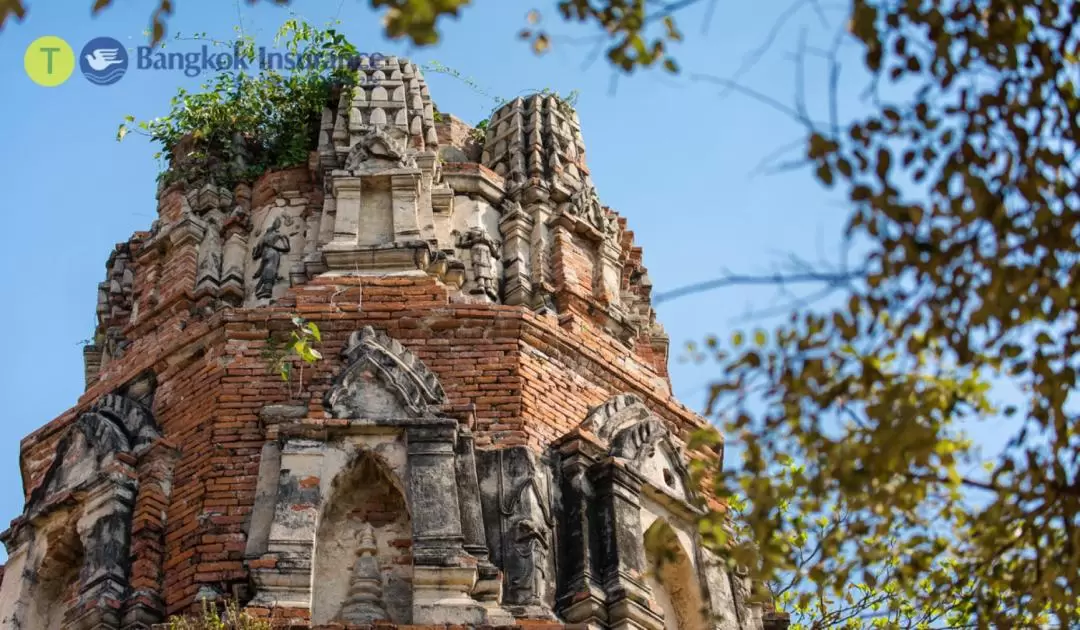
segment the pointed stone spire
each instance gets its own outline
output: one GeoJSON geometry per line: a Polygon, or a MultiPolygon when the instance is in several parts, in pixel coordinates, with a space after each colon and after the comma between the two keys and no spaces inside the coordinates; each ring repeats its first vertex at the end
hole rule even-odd
{"type": "Polygon", "coordinates": [[[342,608],[341,619],[346,623],[366,624],[379,620],[390,619],[382,605],[382,581],[377,556],[377,547],[373,527],[368,523],[364,523],[359,532],[360,545],[358,551],[358,558],[354,565],[348,596],[342,608]]]}

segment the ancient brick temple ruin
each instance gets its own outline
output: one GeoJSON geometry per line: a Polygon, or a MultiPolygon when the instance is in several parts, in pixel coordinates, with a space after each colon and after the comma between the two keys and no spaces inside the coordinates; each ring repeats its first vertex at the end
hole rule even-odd
{"type": "Polygon", "coordinates": [[[437,114],[417,66],[401,58],[361,59],[362,84],[327,108],[308,164],[225,187],[213,167],[161,187],[154,226],[115,247],[100,286],[95,344],[85,348],[86,392],[72,409],[23,439],[20,459],[26,506],[2,537],[9,555],[0,590],[0,626],[22,630],[145,628],[198,608],[198,600],[238,600],[250,612],[282,623],[320,627],[437,625],[762,630],[785,627],[784,619],[752,596],[749,580],[702,546],[695,521],[709,503],[689,484],[686,440],[705,421],[672,398],[667,369],[668,341],[650,305],[650,281],[626,223],[602,204],[591,181],[577,115],[550,94],[518,98],[495,111],[484,134],[451,116],[437,114]],[[285,354],[296,317],[318,324],[323,358],[308,366],[285,354]],[[663,560],[645,539],[667,541],[663,560]],[[287,382],[278,371],[282,359],[295,365],[287,382]]]}

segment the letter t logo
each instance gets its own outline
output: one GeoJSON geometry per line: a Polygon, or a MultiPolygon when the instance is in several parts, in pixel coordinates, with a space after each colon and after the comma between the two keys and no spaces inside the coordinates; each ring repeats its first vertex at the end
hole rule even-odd
{"type": "Polygon", "coordinates": [[[57,47],[43,47],[39,49],[47,55],[47,74],[53,74],[53,54],[60,51],[61,49],[57,47]]]}

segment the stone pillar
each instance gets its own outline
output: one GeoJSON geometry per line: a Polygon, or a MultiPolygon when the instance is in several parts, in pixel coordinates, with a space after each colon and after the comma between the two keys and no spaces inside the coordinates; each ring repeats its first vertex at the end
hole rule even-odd
{"type": "Polygon", "coordinates": [[[224,250],[224,242],[222,234],[222,228],[225,217],[221,210],[214,209],[206,212],[203,217],[206,223],[205,237],[198,247],[198,257],[196,283],[196,293],[213,297],[217,297],[221,279],[224,250]]]}
{"type": "Polygon", "coordinates": [[[285,443],[281,452],[281,466],[274,517],[269,529],[266,552],[262,557],[248,562],[257,591],[251,605],[260,607],[311,608],[311,577],[314,561],[313,556],[318,514],[322,500],[320,486],[300,483],[305,478],[319,477],[322,473],[323,447],[320,441],[293,439],[285,443]]]}
{"type": "Polygon", "coordinates": [[[511,202],[503,205],[503,213],[499,225],[503,243],[502,253],[505,279],[503,300],[506,305],[528,304],[531,299],[533,285],[531,269],[531,235],[533,228],[533,219],[516,203],[511,202]]]}
{"type": "Polygon", "coordinates": [[[410,509],[413,531],[413,624],[481,624],[485,617],[484,608],[470,596],[477,582],[477,560],[465,553],[456,472],[457,423],[453,419],[444,422],[411,426],[407,429],[410,509]]]}
{"type": "Polygon", "coordinates": [[[552,238],[548,223],[552,214],[551,209],[547,204],[537,204],[529,207],[533,217],[532,232],[530,236],[531,244],[531,259],[530,266],[532,277],[532,283],[535,288],[533,293],[531,306],[535,309],[548,308],[552,307],[549,291],[553,280],[550,267],[549,257],[552,250],[552,238]]]}
{"type": "Polygon", "coordinates": [[[335,213],[332,242],[339,242],[345,245],[353,246],[357,245],[359,237],[358,233],[361,208],[361,177],[334,177],[333,182],[335,205],[335,213]]]}
{"type": "Polygon", "coordinates": [[[514,624],[513,616],[499,606],[503,593],[501,572],[490,560],[478,481],[473,436],[468,429],[460,428],[456,451],[456,467],[464,544],[464,550],[477,559],[477,580],[471,595],[485,607],[485,624],[495,626],[514,624]]]}
{"type": "Polygon", "coordinates": [[[602,576],[598,574],[599,559],[591,544],[597,530],[595,511],[592,507],[595,500],[588,477],[588,469],[594,460],[586,454],[576,453],[563,457],[560,479],[561,492],[559,582],[557,609],[561,617],[569,623],[581,624],[590,629],[602,629],[607,625],[606,595],[601,584],[602,576]]]}
{"type": "Polygon", "coordinates": [[[88,389],[97,382],[101,367],[103,354],[101,348],[95,343],[91,343],[83,347],[84,372],[84,379],[85,389],[88,389]]]}
{"type": "Polygon", "coordinates": [[[418,220],[418,203],[420,191],[420,173],[413,173],[390,176],[391,184],[392,215],[393,229],[393,240],[397,242],[406,242],[418,239],[420,235],[420,228],[418,220]]]}
{"type": "Polygon", "coordinates": [[[102,478],[88,498],[76,526],[85,553],[79,577],[77,605],[66,611],[65,620],[72,628],[96,628],[105,629],[120,628],[122,611],[120,606],[128,594],[130,561],[131,515],[138,486],[134,472],[125,463],[117,473],[117,479],[102,478]]]}
{"type": "Polygon", "coordinates": [[[641,507],[640,501],[642,482],[637,475],[627,470],[612,457],[593,465],[589,472],[590,481],[594,489],[599,529],[602,534],[600,544],[603,588],[607,596],[608,627],[614,630],[661,630],[664,626],[663,617],[649,607],[651,592],[644,579],[647,569],[640,515],[641,507]]]}
{"type": "Polygon", "coordinates": [[[486,542],[475,460],[473,436],[468,429],[461,428],[457,440],[455,466],[457,479],[464,550],[482,562],[487,562],[490,556],[486,542]]]}
{"type": "Polygon", "coordinates": [[[318,232],[317,250],[320,250],[334,238],[334,231],[336,216],[337,201],[334,197],[333,185],[329,181],[329,173],[325,174],[327,181],[325,185],[323,207],[320,215],[320,224],[318,232]]]}
{"type": "Polygon", "coordinates": [[[595,272],[598,278],[595,284],[597,291],[596,298],[605,305],[617,305],[620,301],[621,269],[619,262],[621,251],[617,243],[610,239],[605,238],[598,245],[597,265],[595,272]]]}
{"type": "Polygon", "coordinates": [[[244,299],[245,285],[244,271],[245,267],[245,260],[248,247],[247,231],[242,218],[238,216],[233,216],[225,224],[225,239],[221,279],[219,294],[222,299],[233,306],[238,306],[242,304],[244,299]]]}

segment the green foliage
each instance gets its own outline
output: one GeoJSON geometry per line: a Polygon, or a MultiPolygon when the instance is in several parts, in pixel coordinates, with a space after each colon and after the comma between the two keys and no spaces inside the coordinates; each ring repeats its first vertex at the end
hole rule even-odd
{"type": "Polygon", "coordinates": [[[821,182],[848,195],[852,210],[845,234],[870,250],[850,282],[850,299],[840,307],[797,311],[771,334],[738,335],[727,348],[716,342],[709,350],[721,363],[709,410],[723,419],[729,438],[743,446],[742,473],[724,472],[715,479],[720,494],[747,496],[746,536],[758,543],[756,559],[766,579],[797,571],[811,584],[812,598],[795,601],[803,612],[814,599],[834,609],[866,584],[872,593],[891,593],[878,604],[935,613],[934,627],[977,622],[977,627],[1073,627],[1080,612],[1080,420],[1075,403],[1080,352],[1080,214],[1075,157],[1080,127],[1080,106],[1075,87],[1078,2],[958,1],[950,3],[880,3],[855,0],[849,29],[863,47],[875,97],[871,113],[845,126],[837,122],[810,131],[806,155],[821,182]],[[1012,437],[1005,451],[985,461],[960,429],[989,427],[1012,437]],[[807,524],[841,505],[845,513],[843,526],[821,530],[813,559],[800,564],[807,524]],[[1016,391],[1014,405],[1003,406],[991,384],[1016,391]]]}
{"type": "Polygon", "coordinates": [[[430,45],[439,42],[439,34],[436,28],[437,21],[446,16],[457,17],[461,8],[470,4],[470,0],[371,0],[371,5],[376,8],[386,7],[384,22],[386,35],[391,38],[407,37],[416,45],[430,45]]]}
{"type": "Polygon", "coordinates": [[[160,143],[171,165],[167,177],[188,180],[210,178],[224,185],[256,177],[267,170],[303,164],[316,142],[320,115],[335,87],[349,84],[355,77],[342,62],[355,56],[358,50],[339,32],[331,27],[320,29],[300,20],[287,20],[276,35],[275,45],[283,44],[286,52],[308,61],[286,75],[273,68],[258,68],[255,43],[252,37],[238,33],[234,41],[225,42],[210,40],[202,33],[191,38],[233,50],[259,72],[251,76],[242,69],[226,69],[202,85],[202,92],[192,93],[181,88],[171,102],[171,110],[166,116],[134,124],[134,116],[128,116],[118,129],[117,139],[121,140],[132,130],[160,143]]]}
{"type": "Polygon", "coordinates": [[[226,603],[223,613],[219,612],[215,606],[204,600],[202,604],[202,611],[200,616],[193,618],[174,616],[169,619],[167,629],[172,630],[270,630],[271,624],[267,621],[256,618],[240,610],[236,602],[232,601],[226,603]]]}
{"type": "Polygon", "coordinates": [[[283,382],[288,383],[292,378],[296,361],[300,362],[298,393],[303,389],[303,367],[313,365],[323,358],[321,352],[316,349],[314,345],[322,342],[321,331],[317,325],[297,316],[293,316],[291,320],[294,328],[289,332],[287,340],[282,341],[271,336],[267,341],[263,356],[273,371],[278,374],[283,382]]]}

